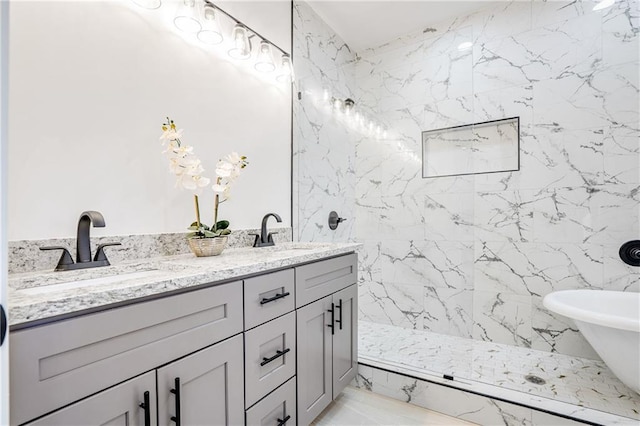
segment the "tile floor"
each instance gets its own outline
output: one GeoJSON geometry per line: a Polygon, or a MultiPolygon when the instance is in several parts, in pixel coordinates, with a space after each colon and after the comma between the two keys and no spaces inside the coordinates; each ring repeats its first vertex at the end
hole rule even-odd
{"type": "Polygon", "coordinates": [[[328,406],[311,425],[318,426],[347,426],[364,425],[368,426],[381,425],[391,425],[395,426],[408,425],[433,425],[444,426],[473,425],[475,424],[461,420],[377,394],[349,386],[328,406]]]}

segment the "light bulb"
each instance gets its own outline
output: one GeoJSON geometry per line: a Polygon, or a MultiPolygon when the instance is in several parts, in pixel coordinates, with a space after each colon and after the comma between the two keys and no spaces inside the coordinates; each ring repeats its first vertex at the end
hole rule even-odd
{"type": "Polygon", "coordinates": [[[201,30],[201,25],[196,17],[196,13],[195,0],[183,0],[180,4],[178,11],[174,20],[174,25],[180,30],[186,33],[196,33],[201,30]]]}
{"type": "Polygon", "coordinates": [[[220,43],[223,41],[223,37],[219,29],[216,19],[215,7],[209,3],[205,3],[203,11],[203,28],[198,34],[198,39],[202,42],[208,45],[215,45],[220,43]]]}
{"type": "Polygon", "coordinates": [[[276,79],[280,82],[290,82],[294,81],[294,76],[293,69],[290,56],[285,53],[282,57],[281,72],[276,79]]]}
{"type": "Polygon", "coordinates": [[[233,47],[227,52],[231,57],[237,59],[248,59],[251,54],[251,45],[248,36],[246,28],[240,24],[236,24],[233,29],[232,34],[232,39],[233,47]]]}
{"type": "Polygon", "coordinates": [[[267,73],[272,72],[276,69],[276,67],[271,54],[271,46],[268,41],[262,40],[260,44],[257,60],[256,64],[254,66],[256,70],[267,73]]]}

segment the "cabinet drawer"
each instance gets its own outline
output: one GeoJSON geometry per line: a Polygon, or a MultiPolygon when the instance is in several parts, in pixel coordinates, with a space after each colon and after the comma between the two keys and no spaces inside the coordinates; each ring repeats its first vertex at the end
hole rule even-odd
{"type": "Polygon", "coordinates": [[[113,385],[240,332],[242,328],[242,282],[234,282],[159,299],[135,304],[16,332],[10,334],[12,423],[21,423],[113,385]]]}
{"type": "Polygon", "coordinates": [[[246,426],[275,426],[287,424],[293,426],[297,425],[296,412],[296,379],[294,377],[249,409],[246,413],[246,426]]]}
{"type": "Polygon", "coordinates": [[[292,312],[284,316],[264,324],[245,333],[245,383],[246,407],[250,407],[264,396],[290,378],[295,374],[296,356],[295,312],[292,312]]]}
{"type": "Polygon", "coordinates": [[[295,307],[294,270],[290,269],[248,279],[244,281],[244,299],[245,329],[249,329],[282,315],[292,311],[295,307]]]}
{"type": "Polygon", "coordinates": [[[357,254],[350,254],[348,255],[301,266],[295,268],[296,292],[296,307],[300,307],[333,293],[357,282],[357,254]]]}

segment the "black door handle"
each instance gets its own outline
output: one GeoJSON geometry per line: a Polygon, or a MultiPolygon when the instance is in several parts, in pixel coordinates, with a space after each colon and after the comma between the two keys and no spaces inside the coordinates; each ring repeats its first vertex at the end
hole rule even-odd
{"type": "Polygon", "coordinates": [[[0,306],[0,345],[1,347],[3,343],[6,336],[7,330],[7,319],[5,311],[3,306],[1,304],[0,306]]]}
{"type": "Polygon", "coordinates": [[[171,421],[175,422],[176,426],[181,426],[181,412],[180,389],[180,379],[175,377],[175,388],[169,391],[175,395],[175,416],[170,417],[171,421]]]}
{"type": "Polygon", "coordinates": [[[327,325],[330,329],[331,328],[332,335],[336,334],[335,333],[335,329],[334,325],[335,319],[335,306],[333,302],[331,305],[331,309],[327,311],[331,313],[331,324],[327,325]]]}
{"type": "Polygon", "coordinates": [[[339,304],[334,308],[340,310],[339,313],[339,320],[338,318],[335,322],[339,323],[339,329],[342,330],[342,299],[339,299],[339,304]]]}
{"type": "Polygon", "coordinates": [[[150,400],[150,396],[149,391],[145,391],[144,394],[144,402],[138,405],[144,409],[144,425],[147,426],[151,426],[151,419],[150,415],[151,413],[150,400]]]}
{"type": "Polygon", "coordinates": [[[277,426],[282,426],[286,424],[287,422],[291,417],[292,416],[288,415],[283,419],[277,418],[278,423],[277,426]]]}

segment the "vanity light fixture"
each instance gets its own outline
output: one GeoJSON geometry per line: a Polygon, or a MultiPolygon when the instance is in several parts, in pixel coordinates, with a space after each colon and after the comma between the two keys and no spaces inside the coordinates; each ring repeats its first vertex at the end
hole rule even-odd
{"type": "Polygon", "coordinates": [[[191,34],[199,32],[201,29],[201,25],[197,17],[197,12],[195,0],[181,0],[174,21],[176,27],[183,32],[191,34]]]}
{"type": "Polygon", "coordinates": [[[216,18],[215,7],[211,4],[205,2],[203,9],[203,26],[202,30],[198,32],[198,39],[202,42],[208,45],[215,45],[220,43],[223,41],[223,37],[220,31],[216,18]]]}
{"type": "Polygon", "coordinates": [[[276,68],[271,51],[271,44],[263,39],[260,43],[257,59],[257,61],[254,66],[256,70],[261,72],[268,73],[273,72],[276,68]]]}
{"type": "Polygon", "coordinates": [[[602,0],[595,5],[592,10],[595,11],[601,10],[607,8],[611,6],[615,3],[615,0],[602,0]]]}
{"type": "MultiPolygon", "coordinates": [[[[173,21],[174,25],[189,38],[194,37],[204,45],[210,46],[221,44],[225,39],[220,28],[226,28],[225,23],[220,22],[221,17],[230,21],[233,27],[227,53],[232,58],[242,60],[250,59],[252,52],[252,38],[260,42],[254,67],[258,72],[271,73],[279,83],[291,83],[294,79],[294,71],[291,56],[281,48],[241,22],[227,12],[208,0],[178,0],[178,8],[173,21]],[[274,59],[274,50],[280,52],[278,63],[274,59]]],[[[147,9],[159,9],[162,5],[162,0],[130,0],[134,4],[147,9]]]]}
{"type": "Polygon", "coordinates": [[[229,56],[235,59],[240,59],[244,60],[249,58],[251,54],[251,45],[247,31],[247,30],[242,24],[238,23],[234,27],[232,33],[232,40],[233,46],[228,52],[229,56]]]}

